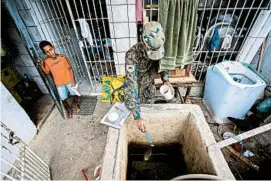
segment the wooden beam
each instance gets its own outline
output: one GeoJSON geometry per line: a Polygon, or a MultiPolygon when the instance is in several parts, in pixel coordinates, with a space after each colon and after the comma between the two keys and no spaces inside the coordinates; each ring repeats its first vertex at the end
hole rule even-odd
{"type": "MultiPolygon", "coordinates": [[[[271,123],[264,125],[259,127],[243,133],[238,135],[234,138],[230,138],[213,144],[208,147],[211,149],[220,149],[233,144],[239,142],[243,140],[259,134],[260,134],[269,130],[271,130],[271,123]]],[[[271,115],[269,115],[265,120],[271,119],[271,115]]]]}
{"type": "MultiPolygon", "coordinates": [[[[248,158],[244,157],[241,153],[237,151],[233,148],[230,146],[226,146],[225,148],[230,151],[230,152],[236,156],[247,165],[251,168],[257,171],[259,170],[259,166],[258,166],[251,162],[248,158]]],[[[219,136],[218,136],[214,134],[214,136],[217,142],[218,140],[218,142],[221,141],[219,136]]]]}

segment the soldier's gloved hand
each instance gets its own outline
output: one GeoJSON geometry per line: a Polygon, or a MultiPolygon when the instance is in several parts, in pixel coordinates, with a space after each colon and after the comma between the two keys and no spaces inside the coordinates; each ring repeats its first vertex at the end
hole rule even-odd
{"type": "Polygon", "coordinates": [[[146,131],[146,127],[145,122],[143,119],[138,119],[140,120],[135,120],[137,121],[137,125],[139,130],[144,133],[146,131]]]}

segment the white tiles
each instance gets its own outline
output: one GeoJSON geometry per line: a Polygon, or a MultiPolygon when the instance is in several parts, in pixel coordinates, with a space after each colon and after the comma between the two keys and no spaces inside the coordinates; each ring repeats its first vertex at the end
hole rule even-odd
{"type": "Polygon", "coordinates": [[[126,53],[114,53],[114,60],[118,60],[115,62],[118,64],[125,64],[125,57],[126,53]]]}
{"type": "Polygon", "coordinates": [[[125,65],[123,64],[118,64],[120,65],[116,65],[117,76],[118,75],[126,74],[125,73],[125,65]]]}
{"type": "Polygon", "coordinates": [[[137,28],[136,23],[129,23],[130,33],[130,37],[135,37],[133,38],[137,37],[137,28]]]}
{"type": "Polygon", "coordinates": [[[130,47],[129,44],[129,39],[127,38],[125,39],[116,39],[116,45],[117,43],[116,50],[118,52],[126,52],[129,48],[130,47]]]}
{"type": "Polygon", "coordinates": [[[128,18],[127,5],[121,5],[117,6],[112,6],[113,22],[128,22],[128,18]]]}
{"type": "Polygon", "coordinates": [[[136,9],[135,5],[128,5],[128,12],[129,18],[129,22],[135,22],[136,20],[136,9]]]}
{"type": "Polygon", "coordinates": [[[125,55],[127,50],[135,44],[137,43],[137,36],[136,15],[136,11],[135,4],[136,0],[107,0],[106,3],[107,3],[107,7],[109,22],[111,22],[109,26],[110,30],[110,34],[112,39],[114,54],[114,60],[116,68],[117,73],[118,75],[126,73],[125,72],[125,55]]]}
{"type": "Polygon", "coordinates": [[[106,4],[110,5],[114,5],[127,4],[135,4],[136,2],[136,0],[106,0],[106,4]]]}
{"type": "Polygon", "coordinates": [[[113,34],[115,38],[121,38],[126,37],[127,39],[130,35],[129,34],[129,30],[128,23],[116,23],[112,24],[111,22],[112,31],[114,31],[113,34]]]}

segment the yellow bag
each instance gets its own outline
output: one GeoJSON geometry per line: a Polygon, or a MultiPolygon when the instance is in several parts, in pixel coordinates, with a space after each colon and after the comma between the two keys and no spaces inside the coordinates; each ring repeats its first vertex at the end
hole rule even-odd
{"type": "Polygon", "coordinates": [[[107,103],[119,102],[123,102],[124,100],[124,87],[125,75],[120,75],[122,76],[114,77],[108,77],[104,76],[102,79],[102,102],[107,103]]]}

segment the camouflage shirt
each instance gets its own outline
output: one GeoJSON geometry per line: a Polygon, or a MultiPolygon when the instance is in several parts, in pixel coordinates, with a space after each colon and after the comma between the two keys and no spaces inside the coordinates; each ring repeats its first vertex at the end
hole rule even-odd
{"type": "MultiPolygon", "coordinates": [[[[143,42],[139,42],[127,51],[125,61],[126,80],[125,81],[125,104],[127,108],[131,111],[133,115],[135,120],[141,119],[140,107],[140,103],[152,103],[155,95],[156,89],[154,81],[156,73],[158,70],[159,61],[156,61],[149,59],[146,53],[146,49],[143,42]]],[[[167,71],[161,73],[161,78],[163,82],[168,82],[168,75],[169,75],[167,71]]]]}

